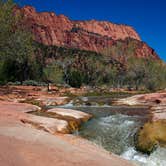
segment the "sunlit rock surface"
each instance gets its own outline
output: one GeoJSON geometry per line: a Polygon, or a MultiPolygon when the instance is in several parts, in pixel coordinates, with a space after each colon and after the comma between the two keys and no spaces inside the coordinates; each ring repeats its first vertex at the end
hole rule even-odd
{"type": "Polygon", "coordinates": [[[155,59],[159,59],[158,55],[157,55],[153,49],[149,47],[146,43],[142,42],[137,32],[130,26],[125,25],[121,24],[116,24],[106,21],[88,20],[90,21],[72,21],[67,17],[63,15],[57,15],[52,12],[38,12],[31,6],[26,6],[22,8],[16,7],[14,11],[19,12],[24,16],[23,24],[30,30],[31,30],[34,35],[36,41],[45,45],[56,46],[60,46],[70,48],[75,48],[83,50],[88,50],[98,52],[100,52],[117,44],[117,40],[120,40],[124,42],[124,49],[130,41],[124,39],[132,39],[137,41],[136,44],[135,56],[138,57],[150,58],[155,59]]]}

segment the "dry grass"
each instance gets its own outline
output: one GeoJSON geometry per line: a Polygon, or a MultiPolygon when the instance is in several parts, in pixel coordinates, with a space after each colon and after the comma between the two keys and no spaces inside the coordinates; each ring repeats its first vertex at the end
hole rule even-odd
{"type": "Polygon", "coordinates": [[[141,128],[138,134],[136,148],[141,151],[149,154],[150,153],[159,145],[162,146],[166,146],[166,120],[160,120],[153,122],[149,122],[144,125],[142,129],[141,128]]]}

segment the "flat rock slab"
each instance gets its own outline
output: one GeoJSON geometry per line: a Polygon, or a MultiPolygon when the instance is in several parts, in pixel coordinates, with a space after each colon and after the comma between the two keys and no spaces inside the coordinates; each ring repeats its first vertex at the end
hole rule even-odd
{"type": "Polygon", "coordinates": [[[54,114],[64,117],[70,117],[74,119],[78,120],[82,122],[86,122],[87,121],[91,118],[92,118],[92,115],[79,111],[70,109],[58,108],[53,108],[55,109],[51,109],[47,111],[47,113],[54,114]]]}
{"type": "Polygon", "coordinates": [[[41,109],[41,108],[37,106],[25,103],[8,102],[4,101],[0,101],[0,111],[11,111],[13,110],[25,113],[36,111],[42,110],[41,109]]]}
{"type": "Polygon", "coordinates": [[[117,100],[115,103],[115,104],[120,105],[147,105],[149,106],[159,104],[166,104],[166,92],[162,92],[164,93],[154,93],[146,94],[136,95],[122,99],[117,100]]]}
{"type": "Polygon", "coordinates": [[[155,93],[143,94],[139,95],[135,95],[131,97],[123,98],[125,99],[120,99],[115,102],[116,105],[128,105],[132,106],[135,105],[139,105],[150,106],[151,107],[152,115],[152,121],[163,120],[161,119],[165,120],[166,118],[166,92],[157,92],[155,93]]]}
{"type": "Polygon", "coordinates": [[[75,140],[71,142],[66,139],[64,141],[56,136],[50,134],[42,131],[20,125],[16,125],[6,126],[0,125],[0,148],[1,146],[0,155],[0,165],[5,166],[133,166],[133,164],[123,159],[118,156],[112,154],[110,155],[94,145],[91,144],[87,141],[83,141],[79,142],[79,140],[75,140]]]}
{"type": "Polygon", "coordinates": [[[152,120],[154,121],[161,120],[166,120],[166,103],[165,105],[161,104],[163,105],[159,105],[151,107],[153,118],[152,120]]]}
{"type": "MultiPolygon", "coordinates": [[[[67,121],[50,118],[42,117],[25,113],[24,114],[25,110],[33,111],[29,104],[24,104],[4,102],[0,102],[0,159],[0,165],[5,166],[56,166],[82,166],[86,165],[95,166],[132,166],[133,164],[115,155],[111,154],[111,155],[98,148],[94,145],[90,145],[90,143],[82,141],[74,140],[70,142],[67,138],[63,140],[57,137],[61,134],[52,135],[57,132],[62,131],[68,127],[67,121]],[[38,131],[36,128],[42,129],[38,131]],[[43,130],[48,132],[41,131],[43,130]],[[32,126],[34,127],[27,127],[32,126]]],[[[61,137],[65,137],[65,135],[61,135],[61,137]]]]}
{"type": "Polygon", "coordinates": [[[56,132],[67,134],[65,133],[70,133],[69,127],[68,126],[68,122],[64,120],[60,120],[55,118],[49,118],[35,115],[29,114],[26,113],[40,110],[40,107],[29,104],[24,103],[20,103],[8,102],[0,101],[0,118],[5,119],[9,119],[9,117],[13,119],[17,120],[24,123],[29,126],[35,127],[35,128],[43,130],[53,134],[58,133],[56,132]]]}
{"type": "Polygon", "coordinates": [[[69,129],[68,122],[64,120],[61,120],[53,118],[49,118],[40,116],[33,115],[29,115],[25,118],[21,118],[20,120],[24,123],[34,127],[38,129],[40,129],[48,132],[52,134],[59,133],[61,133],[65,134],[70,133],[69,129]]]}

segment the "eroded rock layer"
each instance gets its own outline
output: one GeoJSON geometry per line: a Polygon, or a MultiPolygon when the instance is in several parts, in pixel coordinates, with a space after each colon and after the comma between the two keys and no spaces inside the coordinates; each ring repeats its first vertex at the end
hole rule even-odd
{"type": "Polygon", "coordinates": [[[123,40],[124,42],[128,42],[124,39],[129,38],[136,40],[139,44],[138,43],[139,48],[137,49],[136,56],[139,57],[145,57],[149,56],[153,59],[158,59],[157,55],[152,48],[149,47],[146,43],[142,42],[139,36],[135,30],[131,27],[126,25],[120,25],[105,21],[98,21],[94,20],[84,21],[72,21],[67,17],[63,15],[57,15],[52,12],[37,12],[32,6],[26,6],[22,8],[16,7],[16,11],[21,13],[24,17],[24,24],[31,30],[34,35],[35,40],[40,43],[47,45],[53,45],[71,48],[77,48],[83,50],[88,50],[97,52],[101,52],[105,49],[111,47],[116,44],[116,40],[123,40]]]}

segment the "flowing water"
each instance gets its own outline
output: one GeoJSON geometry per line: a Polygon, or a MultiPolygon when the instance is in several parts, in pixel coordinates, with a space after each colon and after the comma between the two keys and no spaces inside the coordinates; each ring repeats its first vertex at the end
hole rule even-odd
{"type": "Polygon", "coordinates": [[[77,134],[93,142],[109,151],[119,155],[125,159],[133,161],[135,164],[143,166],[166,166],[166,149],[162,148],[159,148],[153,153],[149,156],[141,153],[135,150],[134,145],[134,135],[140,126],[147,120],[147,116],[148,108],[144,107],[138,107],[116,106],[112,106],[108,105],[110,101],[110,97],[82,97],[62,107],[68,108],[75,109],[89,113],[95,117],[93,119],[83,125],[81,129],[77,134]]]}

